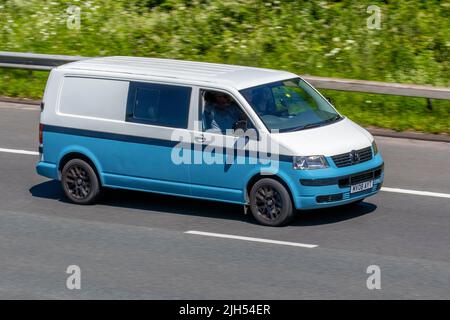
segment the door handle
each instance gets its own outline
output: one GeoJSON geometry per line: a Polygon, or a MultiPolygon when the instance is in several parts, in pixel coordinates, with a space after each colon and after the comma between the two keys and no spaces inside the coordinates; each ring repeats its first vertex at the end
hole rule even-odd
{"type": "Polygon", "coordinates": [[[194,140],[199,143],[204,143],[206,140],[205,136],[203,134],[199,136],[196,136],[194,139],[194,140]]]}

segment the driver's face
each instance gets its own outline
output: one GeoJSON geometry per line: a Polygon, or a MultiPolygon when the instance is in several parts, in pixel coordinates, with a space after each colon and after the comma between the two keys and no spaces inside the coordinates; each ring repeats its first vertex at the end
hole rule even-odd
{"type": "Polygon", "coordinates": [[[216,95],[216,100],[218,105],[223,106],[224,106],[228,105],[230,101],[228,96],[226,94],[222,94],[220,93],[216,95]]]}

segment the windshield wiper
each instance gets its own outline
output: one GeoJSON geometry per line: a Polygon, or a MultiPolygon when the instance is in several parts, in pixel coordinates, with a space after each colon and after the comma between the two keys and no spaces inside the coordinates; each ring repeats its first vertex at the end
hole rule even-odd
{"type": "Polygon", "coordinates": [[[322,123],[324,124],[334,122],[341,119],[342,117],[340,115],[336,115],[328,119],[323,121],[322,123]]]}
{"type": "Polygon", "coordinates": [[[301,130],[316,127],[322,125],[319,123],[315,123],[313,124],[308,124],[300,126],[287,129],[280,130],[280,132],[292,132],[301,130]]]}
{"type": "Polygon", "coordinates": [[[342,118],[340,115],[336,115],[326,120],[324,120],[320,122],[308,124],[301,126],[296,127],[289,129],[287,129],[283,132],[291,132],[301,130],[318,127],[322,126],[329,123],[334,122],[341,119],[342,118]]]}

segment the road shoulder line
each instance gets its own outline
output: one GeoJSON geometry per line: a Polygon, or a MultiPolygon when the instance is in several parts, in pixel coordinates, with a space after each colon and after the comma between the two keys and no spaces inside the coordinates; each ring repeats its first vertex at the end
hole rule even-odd
{"type": "Polygon", "coordinates": [[[441,193],[425,191],[413,190],[397,188],[383,187],[382,186],[381,191],[388,192],[417,195],[426,196],[437,197],[446,198],[450,198],[450,194],[441,193]]]}

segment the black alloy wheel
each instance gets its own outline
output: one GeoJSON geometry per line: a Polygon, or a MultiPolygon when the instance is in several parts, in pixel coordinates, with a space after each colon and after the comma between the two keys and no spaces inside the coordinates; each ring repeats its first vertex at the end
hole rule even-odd
{"type": "Polygon", "coordinates": [[[91,204],[96,200],[100,192],[100,186],[97,175],[92,167],[86,162],[80,159],[72,159],[64,165],[61,176],[61,180],[64,191],[67,197],[73,202],[79,204],[91,204]]]}
{"type": "Polygon", "coordinates": [[[283,185],[276,180],[269,178],[265,178],[256,182],[251,189],[250,194],[250,208],[253,215],[259,223],[269,226],[281,226],[286,224],[291,221],[295,214],[294,207],[289,193],[283,185]]]}

